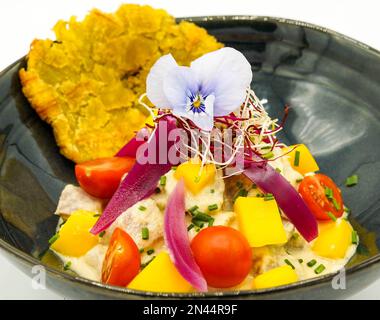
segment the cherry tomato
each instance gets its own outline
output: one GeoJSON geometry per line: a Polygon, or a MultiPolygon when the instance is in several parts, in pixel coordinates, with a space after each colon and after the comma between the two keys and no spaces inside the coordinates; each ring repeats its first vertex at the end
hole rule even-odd
{"type": "Polygon", "coordinates": [[[217,288],[227,288],[237,285],[243,281],[248,274],[252,266],[252,252],[247,240],[240,232],[232,228],[223,226],[213,226],[202,230],[192,239],[191,247],[194,257],[202,272],[209,286],[217,288]]]}
{"type": "Polygon", "coordinates": [[[89,194],[95,197],[102,198],[111,198],[117,189],[124,174],[130,171],[135,162],[135,158],[125,157],[112,157],[108,158],[103,158],[85,162],[75,165],[75,172],[77,180],[81,187],[89,194]]]}
{"type": "Polygon", "coordinates": [[[316,174],[314,175],[308,176],[303,179],[299,186],[299,192],[306,203],[312,212],[318,220],[328,220],[332,218],[327,213],[329,212],[336,217],[341,217],[344,211],[342,198],[340,190],[332,180],[332,179],[325,175],[321,174],[316,174]]]}
{"type": "Polygon", "coordinates": [[[132,279],[139,273],[140,267],[140,255],[138,247],[130,236],[126,232],[119,228],[116,228],[112,235],[108,249],[102,267],[102,282],[113,285],[122,286],[127,286],[132,279]]]}

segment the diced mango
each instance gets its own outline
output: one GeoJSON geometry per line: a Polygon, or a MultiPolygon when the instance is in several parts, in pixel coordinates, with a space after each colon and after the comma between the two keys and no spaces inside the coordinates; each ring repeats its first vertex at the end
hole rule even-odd
{"type": "Polygon", "coordinates": [[[251,247],[261,247],[266,245],[283,244],[287,242],[287,238],[277,204],[274,200],[265,201],[264,198],[252,197],[240,197],[235,200],[234,210],[237,215],[239,227],[240,231],[245,235],[251,247]]]}
{"type": "Polygon", "coordinates": [[[339,220],[335,222],[329,223],[329,225],[323,225],[323,227],[319,229],[319,235],[313,244],[312,249],[317,255],[327,258],[336,259],[341,259],[345,257],[348,248],[352,243],[352,232],[353,230],[349,222],[343,219],[339,219],[339,220]]]}
{"type": "Polygon", "coordinates": [[[85,254],[98,243],[98,237],[90,233],[90,230],[98,219],[93,212],[82,210],[77,210],[70,215],[66,222],[59,231],[57,240],[51,245],[51,249],[65,256],[79,257],[85,254]]]}
{"type": "Polygon", "coordinates": [[[290,284],[298,281],[298,275],[289,265],[285,265],[277,268],[272,269],[254,278],[253,283],[253,289],[262,289],[274,287],[284,285],[290,284]]]}
{"type": "Polygon", "coordinates": [[[193,160],[180,164],[177,168],[174,175],[177,180],[183,178],[186,187],[189,191],[195,195],[199,193],[204,187],[213,183],[215,179],[216,171],[215,165],[211,164],[204,165],[201,171],[201,162],[198,160],[191,159],[193,160]]]}
{"type": "Polygon", "coordinates": [[[319,171],[319,167],[313,156],[307,147],[303,144],[297,144],[299,145],[294,145],[283,149],[284,154],[288,152],[289,160],[292,167],[297,171],[303,175],[307,173],[319,171]],[[295,158],[298,150],[298,160],[295,158]],[[288,151],[293,150],[290,152],[288,151]]]}
{"type": "Polygon", "coordinates": [[[189,292],[193,291],[193,287],[181,276],[172,262],[168,253],[163,251],[162,251],[129,283],[128,288],[138,290],[156,292],[189,292]]]}

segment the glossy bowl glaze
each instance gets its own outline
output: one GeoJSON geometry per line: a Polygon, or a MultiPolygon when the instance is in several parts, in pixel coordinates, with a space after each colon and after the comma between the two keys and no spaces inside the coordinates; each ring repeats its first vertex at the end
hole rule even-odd
{"type": "Polygon", "coordinates": [[[291,285],[267,290],[200,294],[166,294],[141,292],[105,285],[84,279],[63,271],[59,262],[51,255],[45,253],[48,247],[48,240],[55,232],[57,217],[53,215],[59,195],[65,184],[75,182],[73,164],[60,155],[49,126],[40,120],[21,92],[18,71],[25,63],[22,58],[1,73],[0,80],[0,246],[14,264],[30,276],[35,276],[33,266],[42,264],[45,268],[47,286],[72,298],[116,298],[129,299],[189,297],[193,298],[292,299],[343,298],[363,288],[379,277],[380,271],[380,256],[377,252],[380,232],[380,145],[380,53],[368,46],[326,29],[301,22],[275,18],[247,16],[220,16],[215,17],[186,18],[204,27],[220,41],[241,51],[252,64],[254,75],[253,87],[259,97],[268,99],[268,111],[272,117],[281,117],[284,105],[289,104],[292,109],[281,138],[287,143],[303,142],[308,145],[320,165],[321,171],[331,176],[341,187],[346,204],[352,209],[352,218],[361,235],[362,242],[357,255],[346,270],[346,289],[333,289],[332,282],[334,275],[326,275],[291,285]],[[344,187],[345,178],[354,173],[359,174],[360,182],[355,188],[344,187]]]}

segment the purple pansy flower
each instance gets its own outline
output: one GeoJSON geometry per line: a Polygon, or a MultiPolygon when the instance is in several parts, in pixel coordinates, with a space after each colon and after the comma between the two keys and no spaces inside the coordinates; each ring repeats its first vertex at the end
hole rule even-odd
{"type": "Polygon", "coordinates": [[[166,55],[157,60],[151,69],[147,79],[146,87],[147,95],[151,102],[158,108],[162,108],[171,109],[174,115],[186,118],[190,120],[202,130],[209,131],[214,127],[214,117],[227,115],[237,109],[244,102],[246,95],[246,89],[250,85],[252,78],[252,71],[249,63],[242,53],[232,48],[227,47],[204,55],[191,63],[190,67],[179,66],[171,54],[166,55]]]}

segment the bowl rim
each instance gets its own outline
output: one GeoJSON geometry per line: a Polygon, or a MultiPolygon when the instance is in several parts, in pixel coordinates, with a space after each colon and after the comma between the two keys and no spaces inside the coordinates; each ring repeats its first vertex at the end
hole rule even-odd
{"type": "MultiPolygon", "coordinates": [[[[176,293],[152,292],[136,290],[110,285],[69,274],[43,263],[38,259],[13,246],[4,240],[0,238],[0,248],[11,256],[20,260],[30,268],[37,265],[42,265],[48,274],[56,279],[82,286],[98,291],[104,296],[112,296],[113,294],[129,296],[133,296],[143,298],[169,298],[174,299],[183,298],[191,299],[198,298],[202,299],[213,298],[232,298],[248,296],[253,298],[277,293],[305,288],[310,288],[324,284],[331,281],[340,271],[286,285],[266,289],[213,292],[176,293]]],[[[180,17],[175,19],[179,21],[185,20],[197,23],[229,21],[252,21],[271,22],[299,26],[333,36],[352,43],[353,45],[370,52],[380,57],[380,51],[364,43],[340,33],[324,27],[314,24],[297,20],[285,18],[268,16],[244,15],[217,15],[213,16],[180,17]]],[[[349,276],[369,267],[379,264],[380,260],[380,252],[372,257],[346,269],[346,275],[349,276]]],[[[22,57],[10,65],[0,72],[0,77],[3,76],[16,65],[22,62],[26,57],[22,57]]]]}

